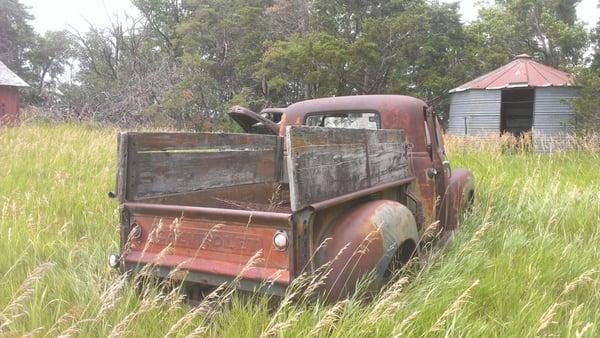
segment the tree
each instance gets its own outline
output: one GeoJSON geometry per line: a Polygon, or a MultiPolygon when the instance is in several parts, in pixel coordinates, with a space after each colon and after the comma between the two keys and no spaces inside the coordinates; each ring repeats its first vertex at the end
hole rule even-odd
{"type": "Polygon", "coordinates": [[[600,18],[595,29],[590,33],[590,38],[593,48],[593,53],[591,57],[591,64],[587,67],[580,67],[576,73],[575,79],[575,83],[579,88],[579,97],[570,102],[572,109],[576,114],[575,125],[580,131],[587,132],[591,131],[596,132],[600,132],[600,18]]]}
{"type": "Polygon", "coordinates": [[[465,37],[456,4],[414,3],[395,15],[388,18],[367,20],[364,25],[364,33],[354,45],[354,56],[355,70],[361,74],[356,80],[356,86],[360,88],[359,93],[377,93],[382,92],[412,94],[429,101],[445,95],[447,91],[455,82],[464,80],[462,58],[465,37]],[[371,58],[365,55],[365,51],[370,49],[371,58]]]}
{"type": "Polygon", "coordinates": [[[174,59],[182,56],[182,47],[180,34],[176,31],[178,26],[189,17],[190,11],[184,0],[132,0],[133,3],[142,14],[148,26],[153,33],[152,36],[155,41],[155,45],[159,47],[172,58],[174,59]]]}
{"type": "Polygon", "coordinates": [[[345,94],[345,77],[349,43],[344,38],[338,38],[323,32],[314,32],[303,36],[295,35],[288,39],[274,43],[265,54],[262,63],[262,69],[260,74],[268,79],[267,84],[270,95],[276,95],[276,101],[283,106],[299,100],[319,97],[345,94]]]}
{"type": "MultiPolygon", "coordinates": [[[[468,25],[462,25],[457,5],[430,0],[131,0],[141,13],[141,17],[114,21],[108,28],[93,28],[84,34],[75,34],[79,73],[76,81],[65,92],[72,109],[85,116],[120,123],[159,121],[180,127],[194,124],[204,128],[221,120],[229,105],[240,104],[257,111],[267,106],[284,106],[299,100],[325,96],[387,93],[416,96],[433,105],[438,112],[445,116],[448,105],[448,90],[487,71],[500,66],[524,52],[545,63],[565,68],[582,65],[588,40],[586,31],[576,17],[575,7],[580,0],[497,0],[493,6],[481,10],[479,19],[468,25]]],[[[40,88],[48,81],[56,82],[68,59],[67,44],[59,34],[50,33],[23,48],[23,64],[35,71],[40,88]]],[[[597,73],[600,66],[598,51],[599,28],[589,37],[594,43],[596,56],[587,61],[597,73]]]]}
{"type": "Polygon", "coordinates": [[[311,25],[314,31],[323,31],[335,36],[342,37],[352,42],[360,37],[364,30],[364,24],[370,19],[385,19],[398,14],[412,7],[428,3],[423,0],[312,0],[313,17],[311,25]]]}
{"type": "Polygon", "coordinates": [[[580,68],[576,74],[575,83],[579,88],[578,89],[579,96],[571,101],[570,104],[576,115],[574,122],[574,126],[581,132],[600,132],[600,73],[597,69],[591,68],[580,68]]]}
{"type": "Polygon", "coordinates": [[[302,99],[324,96],[387,93],[414,95],[435,104],[440,111],[445,111],[447,90],[457,83],[464,80],[464,67],[462,63],[466,37],[462,27],[456,4],[442,4],[419,1],[383,1],[378,3],[337,0],[334,4],[316,1],[313,22],[318,22],[319,31],[311,32],[303,36],[297,35],[271,44],[264,56],[260,75],[266,76],[268,85],[275,102],[284,105],[302,99]]]}
{"type": "Polygon", "coordinates": [[[497,0],[494,7],[480,9],[478,20],[470,25],[468,30],[472,39],[472,48],[473,60],[479,65],[478,69],[491,69],[509,61],[514,56],[523,53],[527,53],[544,63],[554,67],[572,67],[581,63],[587,43],[587,35],[583,24],[576,19],[576,7],[580,0],[497,0]]]}
{"type": "Polygon", "coordinates": [[[80,69],[75,83],[64,90],[70,110],[74,111],[79,119],[93,119],[126,125],[145,123],[160,117],[164,123],[172,122],[169,116],[149,116],[153,111],[147,110],[154,105],[159,104],[164,93],[169,90],[180,80],[175,66],[168,60],[168,56],[155,48],[152,31],[137,19],[126,18],[113,21],[111,27],[104,29],[92,27],[87,33],[75,35],[77,55],[80,69]]]}
{"type": "Polygon", "coordinates": [[[194,0],[187,3],[191,14],[176,28],[184,46],[181,67],[185,70],[182,74],[183,80],[169,97],[178,98],[179,102],[171,102],[171,109],[186,111],[190,114],[207,118],[219,118],[221,114],[232,102],[247,104],[258,110],[264,105],[263,94],[264,82],[262,78],[254,76],[260,67],[261,59],[265,50],[264,43],[273,36],[266,9],[272,5],[272,0],[194,0]]]}
{"type": "Polygon", "coordinates": [[[19,75],[27,79],[29,75],[26,68],[27,53],[31,48],[35,40],[35,34],[29,22],[33,17],[28,11],[26,7],[17,0],[2,0],[0,3],[0,60],[19,75]]]}
{"type": "Polygon", "coordinates": [[[66,31],[48,31],[42,36],[38,36],[32,49],[30,55],[30,63],[38,79],[37,88],[38,94],[41,94],[47,79],[56,87],[57,83],[58,77],[63,74],[65,70],[65,66],[69,65],[71,59],[74,55],[73,44],[70,34],[66,31]]]}
{"type": "MultiPolygon", "coordinates": [[[[591,68],[600,73],[600,19],[599,19],[594,30],[593,29],[590,35],[590,41],[593,47],[593,51],[592,58],[591,68]]],[[[599,0],[598,5],[600,9],[600,2],[599,0]]]]}
{"type": "Polygon", "coordinates": [[[294,34],[298,34],[302,36],[306,34],[310,31],[310,12],[312,0],[276,0],[272,5],[266,8],[266,14],[272,22],[272,32],[277,34],[272,38],[283,38],[288,37],[294,34]]]}

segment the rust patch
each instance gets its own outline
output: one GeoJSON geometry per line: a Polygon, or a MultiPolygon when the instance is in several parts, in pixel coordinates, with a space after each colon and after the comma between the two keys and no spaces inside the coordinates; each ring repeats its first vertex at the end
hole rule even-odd
{"type": "Polygon", "coordinates": [[[142,236],[140,240],[130,242],[131,250],[128,255],[134,252],[158,254],[167,247],[172,247],[166,256],[175,256],[184,257],[192,261],[203,258],[215,260],[214,265],[218,265],[223,262],[229,262],[235,264],[244,264],[248,258],[261,251],[263,258],[257,266],[285,269],[289,269],[289,256],[287,251],[276,250],[272,243],[272,238],[278,229],[271,227],[262,227],[255,225],[250,227],[243,223],[228,222],[224,224],[209,220],[193,219],[179,219],[171,217],[162,217],[134,214],[132,218],[141,229],[142,236]]]}

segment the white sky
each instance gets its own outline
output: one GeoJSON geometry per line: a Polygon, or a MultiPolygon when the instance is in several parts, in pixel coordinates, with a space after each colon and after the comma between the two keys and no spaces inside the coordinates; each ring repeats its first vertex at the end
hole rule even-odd
{"type": "MultiPolygon", "coordinates": [[[[129,0],[20,0],[26,5],[30,7],[30,11],[35,17],[33,24],[37,32],[51,30],[74,29],[82,32],[87,30],[90,23],[98,27],[105,27],[110,25],[110,19],[118,15],[122,16],[126,13],[136,17],[138,13],[129,0]]],[[[597,6],[599,0],[582,0],[577,9],[578,17],[590,27],[594,27],[600,16],[600,10],[597,6]]],[[[460,10],[465,22],[471,21],[476,18],[478,9],[477,5],[482,0],[460,0],[460,10]]],[[[445,2],[456,2],[451,0],[441,0],[445,2]]]]}
{"type": "Polygon", "coordinates": [[[91,24],[99,28],[110,26],[111,19],[114,19],[116,14],[123,17],[125,13],[131,16],[138,16],[138,12],[129,0],[21,0],[21,2],[30,8],[30,13],[34,15],[33,26],[37,32],[44,32],[50,30],[61,30],[65,29],[85,32],[91,24]]]}

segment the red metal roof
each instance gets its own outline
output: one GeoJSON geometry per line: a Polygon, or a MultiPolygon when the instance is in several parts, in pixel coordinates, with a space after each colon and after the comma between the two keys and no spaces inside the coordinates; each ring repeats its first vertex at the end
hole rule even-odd
{"type": "Polygon", "coordinates": [[[490,90],[495,89],[529,87],[552,87],[573,86],[572,79],[568,73],[559,70],[534,61],[526,54],[520,54],[513,61],[495,70],[451,90],[450,93],[472,89],[486,89],[490,90]]]}

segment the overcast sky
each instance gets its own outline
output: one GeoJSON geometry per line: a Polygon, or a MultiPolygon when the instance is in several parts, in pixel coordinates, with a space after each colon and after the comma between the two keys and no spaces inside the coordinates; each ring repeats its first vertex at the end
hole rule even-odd
{"type": "MultiPolygon", "coordinates": [[[[37,32],[43,32],[49,30],[74,29],[80,31],[86,31],[90,23],[98,27],[104,27],[109,26],[111,17],[113,18],[117,15],[121,16],[125,13],[131,16],[135,16],[139,13],[131,4],[129,0],[20,0],[25,4],[31,8],[30,11],[35,17],[33,24],[37,32]]],[[[578,17],[590,27],[595,25],[600,16],[600,9],[597,8],[598,0],[582,0],[577,9],[578,17]]],[[[480,0],[459,0],[463,21],[470,21],[476,18],[478,9],[476,5],[480,0]]],[[[454,2],[456,1],[442,0],[444,2],[454,2]]]]}

